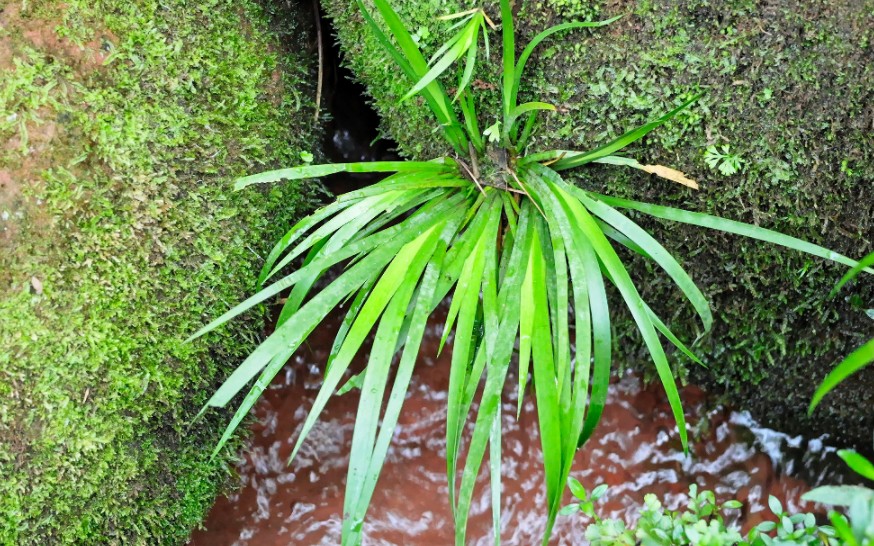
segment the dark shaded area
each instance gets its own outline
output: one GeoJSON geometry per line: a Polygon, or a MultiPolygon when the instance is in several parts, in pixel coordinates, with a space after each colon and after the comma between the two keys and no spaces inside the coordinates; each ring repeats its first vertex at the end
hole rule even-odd
{"type": "MultiPolygon", "coordinates": [[[[366,88],[356,80],[350,70],[344,65],[343,56],[331,21],[324,14],[320,14],[323,81],[322,108],[325,115],[323,149],[328,159],[333,163],[393,160],[399,158],[395,151],[396,144],[382,135],[379,130],[380,121],[378,115],[367,99],[366,88]]],[[[350,173],[341,173],[323,178],[324,185],[334,194],[344,193],[373,183],[384,178],[384,174],[350,173]]]]}

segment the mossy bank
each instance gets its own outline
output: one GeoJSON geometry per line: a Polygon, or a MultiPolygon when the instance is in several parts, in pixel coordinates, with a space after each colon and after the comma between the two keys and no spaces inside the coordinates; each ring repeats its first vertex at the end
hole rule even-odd
{"type": "MultiPolygon", "coordinates": [[[[701,91],[705,94],[698,103],[643,141],[631,154],[648,162],[681,168],[702,185],[698,192],[619,168],[591,168],[574,173],[576,183],[613,194],[711,213],[783,231],[858,258],[874,249],[874,184],[871,177],[874,155],[874,55],[872,51],[871,0],[809,1],[700,0],[605,2],[574,0],[529,0],[516,3],[518,45],[549,25],[576,19],[603,19],[624,14],[620,20],[602,29],[567,32],[548,40],[536,50],[523,83],[523,99],[552,102],[559,110],[546,117],[528,151],[557,148],[587,150],[666,112],[701,91]],[[708,150],[731,156],[729,168],[719,169],[724,160],[706,161],[708,150]]],[[[857,443],[869,449],[874,417],[874,368],[843,384],[811,420],[805,414],[816,384],[838,360],[871,336],[874,324],[865,311],[874,305],[874,284],[867,278],[833,301],[826,296],[845,269],[833,264],[738,237],[640,218],[682,261],[710,299],[718,322],[713,332],[694,346],[710,369],[684,367],[677,356],[679,372],[725,391],[731,401],[772,425],[790,432],[831,433],[834,441],[857,443]]],[[[326,2],[352,69],[367,86],[384,120],[384,129],[410,157],[430,158],[447,152],[421,100],[399,101],[412,84],[401,79],[365,26],[355,4],[344,0],[326,2]]],[[[697,337],[691,311],[665,275],[638,262],[630,270],[642,293],[689,340],[697,337]]],[[[449,23],[435,18],[473,7],[473,2],[424,3],[408,0],[392,1],[428,56],[447,38],[449,23]]],[[[480,90],[480,127],[487,127],[498,119],[499,36],[492,37],[492,61],[482,62],[472,85],[480,90]]],[[[633,364],[647,362],[635,329],[617,303],[615,329],[621,353],[633,364]]],[[[484,4],[493,20],[499,21],[497,1],[484,4]]]]}
{"type": "Polygon", "coordinates": [[[282,26],[254,2],[219,0],[192,4],[179,0],[0,2],[0,477],[0,544],[171,544],[184,542],[229,476],[231,449],[210,462],[209,455],[227,418],[215,412],[192,425],[193,416],[224,375],[250,351],[262,331],[260,316],[233,324],[230,329],[188,345],[182,341],[206,321],[252,292],[264,250],[292,220],[312,206],[313,188],[291,184],[234,194],[231,182],[235,176],[295,162],[319,140],[313,125],[315,72],[310,12],[282,14],[282,26]]]}

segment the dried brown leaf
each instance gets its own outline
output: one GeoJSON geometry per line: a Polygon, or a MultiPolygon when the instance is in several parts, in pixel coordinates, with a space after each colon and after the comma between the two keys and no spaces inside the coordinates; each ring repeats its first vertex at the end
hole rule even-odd
{"type": "Polygon", "coordinates": [[[694,189],[699,189],[697,182],[689,178],[681,171],[668,167],[660,165],[642,165],[641,168],[645,171],[694,189]]]}

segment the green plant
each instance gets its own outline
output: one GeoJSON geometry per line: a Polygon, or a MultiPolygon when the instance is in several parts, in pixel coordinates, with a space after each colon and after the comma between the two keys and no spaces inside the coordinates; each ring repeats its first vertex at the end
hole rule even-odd
{"type": "MultiPolygon", "coordinates": [[[[690,485],[687,509],[681,512],[666,511],[655,495],[647,494],[644,498],[645,505],[636,524],[629,528],[624,521],[616,519],[600,519],[591,506],[600,497],[594,494],[600,489],[602,495],[606,490],[606,486],[601,486],[587,496],[584,488],[571,477],[569,484],[572,493],[588,510],[580,510],[594,521],[586,527],[585,536],[593,546],[679,546],[684,545],[707,546],[788,546],[805,545],[835,546],[846,543],[834,527],[817,525],[815,516],[811,513],[790,514],[784,510],[781,502],[774,496],[769,497],[768,505],[777,521],[764,521],[751,530],[745,537],[736,529],[726,525],[723,513],[743,507],[738,500],[730,500],[718,505],[714,493],[706,490],[699,492],[696,484],[690,485]]],[[[567,509],[576,505],[570,504],[561,511],[565,514],[571,514],[577,511],[567,509]]]]}
{"type": "MultiPolygon", "coordinates": [[[[846,544],[853,546],[865,546],[874,544],[874,490],[865,487],[841,485],[843,486],[822,486],[808,492],[802,497],[806,500],[837,506],[847,507],[849,521],[837,512],[831,512],[829,516],[837,532],[839,538],[846,544]]],[[[874,361],[874,339],[871,339],[840,362],[836,368],[825,377],[812,398],[809,410],[811,415],[826,394],[851,375],[874,361]]],[[[856,474],[874,482],[874,463],[854,450],[839,450],[838,454],[856,474]]],[[[874,265],[874,253],[871,253],[845,274],[832,291],[832,297],[847,283],[854,278],[866,267],[874,265]]]]}
{"type": "Polygon", "coordinates": [[[721,146],[721,151],[715,145],[707,146],[704,157],[706,163],[712,169],[718,169],[720,173],[726,176],[732,175],[738,172],[743,165],[743,161],[739,155],[730,153],[728,144],[721,146]]]}
{"type": "Polygon", "coordinates": [[[700,317],[705,333],[714,322],[706,298],[669,251],[618,209],[635,210],[652,216],[748,236],[854,266],[857,262],[812,244],[769,230],[713,216],[593,193],[566,183],[558,173],[594,162],[634,167],[695,188],[695,183],[676,170],[614,155],[690,106],[698,97],[689,97],[665,115],[591,151],[552,150],[528,153],[537,113],[556,109],[540,101],[518,103],[521,75],[535,47],[555,32],[602,26],[611,22],[559,24],[536,35],[517,58],[510,1],[500,2],[503,50],[500,114],[490,127],[481,133],[477,104],[468,85],[479,50],[478,32],[488,33],[481,9],[461,14],[460,31],[437,51],[429,65],[404,23],[385,0],[374,0],[388,35],[361,2],[359,6],[371,30],[411,82],[411,92],[424,98],[454,154],[432,160],[308,165],[253,175],[237,181],[238,189],[252,184],[317,177],[340,172],[387,172],[395,174],[370,187],[346,194],[293,227],[272,249],[259,280],[263,284],[301,256],[304,264],[216,319],[193,336],[202,335],[261,302],[290,289],[274,333],[252,353],[210,399],[208,405],[223,407],[258,376],[224,433],[218,452],[289,357],[330,310],[350,299],[349,309],[331,351],[323,384],[292,453],[293,458],[332,394],[347,375],[351,360],[373,328],[376,333],[367,367],[353,384],[360,384],[361,394],[352,444],[344,509],[343,540],[346,545],[360,542],[364,518],[401,409],[428,317],[443,298],[452,297],[441,344],[454,332],[447,410],[447,476],[458,545],[463,543],[476,478],[488,449],[495,522],[499,522],[501,461],[500,401],[518,338],[520,408],[532,367],[544,461],[548,510],[546,543],[559,510],[562,491],[575,451],[594,431],[606,402],[613,350],[606,284],[613,284],[631,312],[666,389],[684,448],[688,439],[679,395],[659,333],[691,359],[699,361],[641,298],[613,244],[618,244],[658,264],[678,286],[700,317]],[[460,479],[458,475],[465,423],[482,380],[486,378],[460,479]],[[464,57],[454,100],[444,88],[439,76],[464,57]],[[347,261],[345,272],[311,296],[314,285],[329,268],[347,261]],[[575,360],[571,355],[571,324],[574,328],[575,360]]]}
{"type": "MultiPolygon", "coordinates": [[[[874,337],[840,362],[837,367],[828,374],[818,388],[813,397],[808,411],[810,415],[826,394],[848,377],[874,361],[874,337]]],[[[867,267],[874,265],[874,252],[864,258],[844,275],[832,291],[831,296],[835,295],[843,286],[853,279],[867,267]]]]}

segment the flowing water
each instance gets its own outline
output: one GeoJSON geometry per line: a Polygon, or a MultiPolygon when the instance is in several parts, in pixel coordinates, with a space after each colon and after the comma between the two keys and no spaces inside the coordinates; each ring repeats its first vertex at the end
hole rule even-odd
{"type": "MultiPolygon", "coordinates": [[[[603,482],[611,486],[597,509],[601,515],[634,520],[646,493],[656,493],[670,509],[684,506],[689,483],[714,490],[720,500],[737,499],[745,503],[744,511],[736,511],[735,521],[746,529],[767,517],[767,496],[776,495],[790,510],[809,509],[799,498],[813,484],[842,482],[842,464],[821,440],[807,440],[760,428],[746,415],[715,405],[701,389],[686,386],[681,393],[691,430],[691,454],[684,457],[668,403],[659,385],[645,386],[638,376],[629,374],[614,379],[608,404],[596,433],[577,455],[572,473],[589,489],[603,482]]],[[[217,500],[202,530],[192,536],[194,546],[339,545],[345,476],[357,404],[357,390],[333,399],[292,465],[286,464],[300,427],[318,391],[326,358],[341,318],[336,312],[309,339],[309,347],[300,351],[278,375],[256,408],[251,443],[238,467],[242,480],[241,490],[217,500]]],[[[437,356],[443,318],[438,310],[423,342],[421,354],[385,466],[380,477],[364,527],[366,545],[445,545],[453,543],[453,527],[447,499],[444,428],[451,346],[437,356]]],[[[503,507],[500,531],[506,545],[536,545],[545,525],[545,499],[536,410],[531,392],[526,395],[520,419],[516,420],[516,390],[508,388],[503,403],[503,507]]],[[[482,471],[474,499],[467,543],[490,545],[491,517],[487,470],[482,471]]],[[[580,544],[585,520],[578,516],[559,517],[552,544],[580,544]]]]}

